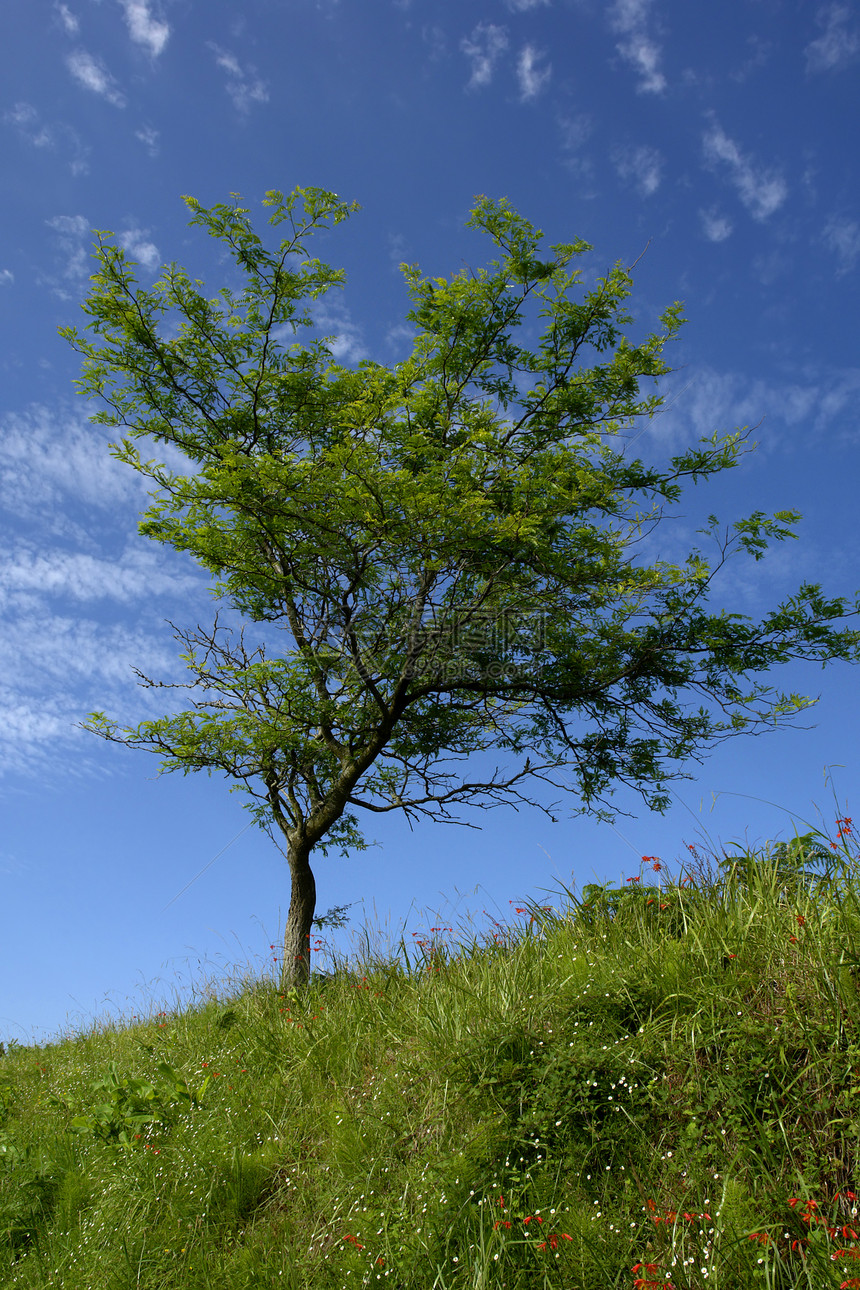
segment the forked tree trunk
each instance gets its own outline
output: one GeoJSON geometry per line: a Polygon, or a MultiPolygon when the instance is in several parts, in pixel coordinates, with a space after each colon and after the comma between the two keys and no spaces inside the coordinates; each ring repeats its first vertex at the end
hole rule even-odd
{"type": "Polygon", "coordinates": [[[281,978],[282,986],[286,988],[307,983],[310,976],[310,939],[316,900],[315,879],[309,863],[310,847],[298,847],[290,842],[287,852],[291,878],[291,900],[285,932],[281,978]]]}

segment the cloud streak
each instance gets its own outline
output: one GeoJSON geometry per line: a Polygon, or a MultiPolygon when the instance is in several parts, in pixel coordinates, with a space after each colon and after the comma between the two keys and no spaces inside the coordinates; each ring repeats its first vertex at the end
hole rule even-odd
{"type": "Polygon", "coordinates": [[[645,197],[653,195],[660,186],[664,159],[657,149],[643,145],[636,147],[631,147],[615,150],[614,161],[616,170],[622,180],[633,184],[641,195],[645,197]]]}
{"type": "Polygon", "coordinates": [[[108,434],[105,429],[90,422],[79,412],[55,413],[37,404],[24,412],[5,414],[0,421],[0,507],[8,513],[27,520],[37,520],[57,532],[63,523],[62,516],[70,500],[106,512],[114,511],[120,503],[138,507],[147,491],[137,475],[110,455],[108,434]]]}
{"type": "Polygon", "coordinates": [[[520,96],[522,101],[529,101],[537,97],[547,85],[551,77],[551,65],[542,68],[538,65],[543,56],[532,44],[526,44],[521,51],[517,60],[517,77],[520,89],[520,96]]]}
{"type": "Polygon", "coordinates": [[[55,7],[63,27],[67,34],[74,35],[78,33],[80,25],[78,18],[73,14],[65,3],[57,3],[55,7]]]}
{"type": "Polygon", "coordinates": [[[88,167],[86,159],[87,151],[76,131],[66,123],[44,123],[34,105],[20,100],[3,117],[3,122],[15,128],[21,137],[29,146],[59,151],[66,148],[70,154],[69,167],[74,177],[87,173],[88,167]]]}
{"type": "Polygon", "coordinates": [[[461,40],[460,49],[472,63],[472,72],[466,89],[483,89],[491,83],[497,64],[509,44],[507,28],[491,23],[479,23],[473,30],[470,36],[461,40]]]}
{"type": "Polygon", "coordinates": [[[708,210],[700,210],[699,214],[704,235],[711,242],[718,243],[726,240],[733,233],[733,226],[729,218],[712,208],[708,210]]]}
{"type": "Polygon", "coordinates": [[[41,280],[49,283],[62,298],[69,299],[69,293],[61,284],[65,282],[71,284],[80,284],[89,274],[89,256],[84,240],[90,228],[89,222],[83,215],[60,215],[46,221],[47,226],[54,232],[57,246],[62,259],[62,265],[59,282],[56,278],[48,277],[41,280]]]}
{"type": "Polygon", "coordinates": [[[841,69],[854,60],[860,52],[860,29],[848,27],[851,14],[849,5],[835,3],[820,9],[817,17],[818,25],[824,29],[821,35],[810,43],[805,49],[807,73],[813,74],[841,69]]]}
{"type": "Polygon", "coordinates": [[[648,30],[651,0],[616,0],[609,13],[610,27],[620,38],[616,48],[621,55],[639,74],[638,92],[660,94],[666,89],[667,81],[660,67],[663,51],[648,30]]]}
{"type": "Polygon", "coordinates": [[[267,84],[256,75],[256,70],[250,65],[243,69],[235,55],[210,42],[210,47],[215,57],[216,65],[226,73],[226,85],[227,91],[237,111],[246,114],[254,103],[268,102],[269,94],[267,84]]]}
{"type": "Polygon", "coordinates": [[[119,241],[124,250],[139,264],[146,269],[153,270],[159,266],[161,262],[160,252],[153,242],[147,240],[148,230],[133,228],[119,235],[119,241]]]}
{"type": "Polygon", "coordinates": [[[314,313],[315,326],[328,338],[328,347],[336,362],[347,364],[356,363],[370,355],[364,341],[361,328],[353,321],[347,308],[341,301],[329,300],[316,306],[314,313]]]}
{"type": "Polygon", "coordinates": [[[148,0],[119,0],[123,10],[131,39],[136,43],[144,46],[153,57],[160,56],[170,36],[170,26],[152,15],[148,0]]]}
{"type": "Polygon", "coordinates": [[[754,426],[763,421],[762,430],[752,436],[761,443],[760,452],[770,452],[785,442],[796,443],[783,432],[802,426],[805,434],[855,435],[853,411],[860,393],[860,367],[810,372],[806,380],[788,380],[776,383],[735,372],[723,372],[704,365],[686,370],[676,381],[681,387],[675,395],[668,389],[665,409],[652,420],[643,437],[652,434],[666,447],[685,445],[719,430],[723,431],[745,426],[754,426]]]}
{"type": "Polygon", "coordinates": [[[138,545],[132,545],[116,556],[95,555],[85,552],[40,548],[32,543],[20,542],[14,546],[0,569],[0,605],[6,611],[15,604],[31,604],[40,599],[63,599],[82,603],[108,601],[126,605],[139,603],[154,596],[187,594],[201,587],[201,576],[181,575],[162,554],[143,544],[141,538],[138,545]]]}
{"type": "Polygon", "coordinates": [[[834,216],[826,224],[823,234],[824,243],[837,257],[837,274],[841,276],[853,270],[860,260],[860,222],[841,216],[834,216]]]}
{"type": "Polygon", "coordinates": [[[722,168],[728,172],[729,178],[744,205],[755,220],[763,222],[776,212],[786,199],[788,190],[785,180],[777,170],[756,165],[723,130],[714,120],[703,137],[703,148],[706,162],[715,168],[722,168]]]}
{"type": "Polygon", "coordinates": [[[78,49],[66,57],[66,64],[74,79],[84,88],[98,95],[114,106],[122,108],[126,103],[125,95],[117,88],[115,80],[100,61],[86,51],[78,49]]]}

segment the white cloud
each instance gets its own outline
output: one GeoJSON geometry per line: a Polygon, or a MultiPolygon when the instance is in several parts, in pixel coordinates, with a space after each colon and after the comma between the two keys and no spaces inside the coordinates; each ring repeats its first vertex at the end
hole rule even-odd
{"type": "Polygon", "coordinates": [[[639,73],[638,91],[644,93],[662,93],[666,87],[666,77],[660,69],[662,50],[647,30],[651,0],[616,0],[610,11],[610,26],[621,38],[616,47],[618,51],[639,73]]]}
{"type": "Polygon", "coordinates": [[[521,51],[517,60],[517,76],[520,88],[521,99],[525,102],[536,97],[547,85],[551,76],[551,67],[539,68],[538,64],[543,55],[530,44],[526,44],[521,51]]]}
{"type": "Polygon", "coordinates": [[[161,263],[161,257],[157,247],[152,242],[145,240],[149,231],[135,228],[122,233],[119,237],[119,241],[124,250],[139,264],[148,269],[155,269],[161,263]]]}
{"type": "Polygon", "coordinates": [[[563,115],[556,119],[560,134],[564,166],[575,176],[579,184],[578,196],[583,199],[595,197],[596,193],[594,186],[594,165],[588,156],[581,155],[581,151],[593,132],[593,123],[591,117],[585,113],[571,116],[563,115]]]}
{"type": "Polygon", "coordinates": [[[114,79],[99,61],[84,50],[78,50],[67,57],[66,62],[71,73],[80,85],[104,98],[114,106],[125,107],[125,96],[117,89],[114,79]]]}
{"type": "Polygon", "coordinates": [[[14,281],[14,274],[8,269],[0,270],[0,286],[10,286],[14,281]]]}
{"type": "Polygon", "coordinates": [[[786,198],[788,190],[785,180],[777,170],[757,166],[743,154],[735,141],[730,138],[717,123],[713,122],[703,137],[703,144],[706,160],[714,166],[719,163],[727,167],[732,182],[745,206],[756,220],[764,221],[782,205],[786,198]]]}
{"type": "MultiPolygon", "coordinates": [[[[176,658],[167,640],[167,630],[160,627],[158,635],[143,627],[113,624],[52,613],[49,607],[40,605],[15,615],[5,626],[0,641],[0,773],[35,771],[41,764],[51,768],[51,774],[63,774],[64,759],[57,756],[58,747],[89,742],[95,754],[94,738],[78,728],[90,710],[105,708],[122,721],[136,722],[167,708],[163,695],[150,695],[138,686],[134,667],[150,675],[171,677],[178,674],[176,658]]],[[[79,764],[78,756],[65,764],[67,772],[79,764]]]]}
{"type": "Polygon", "coordinates": [[[855,58],[860,50],[860,30],[856,26],[851,30],[848,25],[852,12],[847,4],[835,3],[821,8],[817,15],[818,25],[824,28],[821,36],[811,42],[805,49],[807,73],[815,73],[837,69],[845,66],[855,58]]]}
{"type": "Polygon", "coordinates": [[[54,288],[64,298],[68,298],[68,293],[61,287],[61,282],[77,283],[89,276],[89,255],[84,240],[90,228],[89,222],[83,215],[63,216],[55,217],[45,222],[56,234],[56,241],[63,261],[60,273],[61,281],[49,277],[42,279],[54,288]]]}
{"type": "Polygon", "coordinates": [[[421,40],[427,47],[430,60],[436,62],[447,56],[447,40],[445,30],[439,25],[424,24],[421,29],[421,40]]]}
{"type": "Polygon", "coordinates": [[[170,27],[166,22],[158,20],[151,14],[148,0],[118,0],[124,11],[130,36],[133,41],[146,47],[153,57],[157,57],[162,51],[170,35],[170,27]]]}
{"type": "Polygon", "coordinates": [[[335,361],[344,364],[356,363],[370,355],[364,342],[360,327],[354,323],[347,308],[341,301],[330,300],[317,305],[314,311],[314,322],[319,331],[328,338],[328,346],[335,361]]]}
{"type": "Polygon", "coordinates": [[[33,137],[39,123],[39,116],[34,106],[24,101],[18,101],[13,108],[4,113],[3,122],[16,126],[23,132],[27,131],[29,140],[39,146],[43,146],[48,141],[41,134],[37,137],[33,137]]]}
{"type": "Polygon", "coordinates": [[[156,157],[159,152],[159,141],[160,135],[158,131],[151,127],[143,127],[135,132],[135,136],[145,147],[150,157],[156,157]]]}
{"type": "Polygon", "coordinates": [[[593,120],[588,114],[578,114],[574,116],[563,116],[558,118],[558,124],[562,139],[562,147],[567,152],[576,152],[587,142],[593,131],[593,120]]]}
{"type": "Polygon", "coordinates": [[[853,270],[860,259],[860,222],[844,217],[834,216],[827,222],[823,234],[825,245],[836,254],[838,262],[837,272],[840,276],[853,270]]]}
{"type": "Polygon", "coordinates": [[[257,77],[255,69],[249,66],[244,70],[234,55],[228,51],[223,50],[213,42],[209,46],[215,56],[216,63],[227,75],[227,90],[237,110],[244,113],[248,111],[254,102],[267,102],[269,97],[267,84],[257,77]]]}
{"type": "Polygon", "coordinates": [[[703,233],[708,240],[717,243],[725,240],[733,233],[733,226],[729,218],[721,214],[716,209],[713,208],[699,212],[703,233]]]}
{"type": "Polygon", "coordinates": [[[25,101],[20,101],[2,116],[3,122],[16,128],[20,136],[30,146],[55,150],[66,147],[71,155],[69,166],[74,177],[87,173],[88,168],[85,157],[87,152],[75,130],[65,123],[46,124],[42,121],[35,107],[25,101]]]}
{"type": "Polygon", "coordinates": [[[0,505],[6,512],[28,520],[41,519],[59,523],[70,500],[109,512],[115,510],[118,503],[138,506],[145,496],[143,481],[128,467],[118,462],[110,455],[108,434],[104,428],[88,421],[82,411],[54,413],[36,404],[23,413],[7,413],[0,418],[0,505]]]}
{"type": "Polygon", "coordinates": [[[59,3],[55,6],[65,31],[70,35],[77,34],[80,24],[78,19],[69,9],[65,3],[59,3]]]}
{"type": "Polygon", "coordinates": [[[499,59],[508,46],[508,35],[505,27],[489,23],[479,23],[468,38],[461,39],[460,50],[472,61],[472,73],[467,88],[471,89],[482,88],[490,84],[499,59]]]}
{"type": "Polygon", "coordinates": [[[118,555],[104,556],[82,552],[38,547],[31,543],[19,542],[9,552],[0,569],[0,606],[6,607],[19,601],[29,605],[38,599],[64,598],[79,602],[111,601],[124,604],[135,604],[148,597],[191,592],[201,585],[201,575],[181,574],[151,545],[144,546],[142,540],[118,555]]]}
{"type": "Polygon", "coordinates": [[[617,173],[623,180],[633,183],[642,196],[649,196],[658,190],[662,178],[663,158],[657,149],[643,145],[638,147],[629,147],[615,150],[614,162],[617,173]]]}
{"type": "Polygon", "coordinates": [[[856,434],[851,412],[860,396],[860,368],[837,369],[831,372],[812,372],[805,378],[773,383],[734,372],[720,372],[704,366],[696,369],[687,368],[676,378],[677,394],[668,389],[665,408],[651,423],[644,435],[652,434],[667,447],[674,447],[690,443],[717,430],[730,431],[736,427],[755,426],[764,419],[761,430],[752,435],[764,453],[781,444],[784,429],[803,426],[807,432],[835,434],[843,423],[845,433],[856,434]]]}
{"type": "Polygon", "coordinates": [[[550,4],[552,0],[505,0],[508,9],[514,12],[524,12],[541,6],[550,4]]]}

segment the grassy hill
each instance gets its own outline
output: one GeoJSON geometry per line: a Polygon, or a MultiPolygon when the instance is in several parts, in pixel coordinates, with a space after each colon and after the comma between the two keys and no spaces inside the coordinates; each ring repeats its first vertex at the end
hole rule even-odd
{"type": "Polygon", "coordinates": [[[394,961],[370,963],[287,994],[260,980],[199,1006],[37,1047],[14,1047],[0,1059],[0,1279],[3,1286],[104,1290],[140,1288],[462,1290],[479,1287],[656,1290],[860,1287],[860,907],[860,867],[849,820],[832,843],[815,835],[709,866],[697,855],[679,882],[650,864],[622,890],[588,887],[559,913],[530,908],[517,925],[467,947],[439,928],[394,961]]]}

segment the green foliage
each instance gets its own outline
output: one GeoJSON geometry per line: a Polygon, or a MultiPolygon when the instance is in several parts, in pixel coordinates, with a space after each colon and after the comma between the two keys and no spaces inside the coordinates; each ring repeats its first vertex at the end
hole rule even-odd
{"type": "MultiPolygon", "coordinates": [[[[198,1106],[209,1082],[208,1075],[197,1089],[190,1089],[184,1078],[165,1062],[159,1063],[157,1084],[141,1078],[120,1075],[115,1062],[111,1062],[107,1074],[92,1083],[90,1089],[92,1103],[86,1113],[74,1116],[71,1121],[71,1129],[77,1133],[91,1134],[100,1140],[128,1147],[150,1129],[166,1130],[175,1122],[177,1115],[187,1113],[198,1106]]],[[[217,1024],[224,1027],[223,1016],[217,1024]]]]}
{"type": "Polygon", "coordinates": [[[837,626],[852,607],[809,583],[758,622],[707,606],[712,582],[729,557],[761,558],[769,544],[793,536],[798,513],[756,511],[724,528],[712,516],[703,534],[714,552],[693,548],[677,563],[643,559],[642,541],[679,504],[686,488],[734,467],[747,446],[745,431],[716,435],[654,467],[627,453],[626,431],[661,408],[658,380],[670,370],[663,353],[683,322],[679,303],[666,308],[655,331],[633,340],[630,273],[618,263],[586,287],[578,264],[591,248],[579,240],[542,247],[542,233],[503,200],[478,198],[467,225],[489,242],[491,260],[443,279],[403,266],[413,344],[402,362],[345,366],[314,326],[314,306],[345,275],[310,255],[310,237],[347,219],[356,208],[328,191],[311,188],[266,195],[270,226],[286,234],[270,248],[238,201],[208,208],[187,197],[192,220],[230,258],[236,286],[209,295],[185,269],[170,263],[148,289],[138,283],[134,264],[108,233],[98,234],[85,334],[64,329],[83,361],[82,390],[107,404],[95,419],[117,429],[115,453],[153,486],[140,531],[190,556],[213,577],[213,589],[247,630],[176,628],[192,706],[125,728],[99,711],[87,723],[100,736],[157,753],[165,770],[224,774],[244,794],[260,823],[285,840],[294,883],[283,963],[306,977],[314,895],[309,857],[314,848],[361,849],[360,810],[454,819],[461,805],[544,804],[546,784],[579,808],[606,815],[614,787],[628,784],[658,810],[668,805],[667,784],[718,738],[790,722],[811,700],[773,688],[773,669],[795,660],[858,660],[860,633],[837,626]],[[462,765],[482,751],[499,758],[494,771],[474,779],[462,765]],[[146,456],[153,444],[180,450],[188,471],[146,456]]]}
{"type": "Polygon", "coordinates": [[[426,937],[423,957],[353,965],[302,990],[281,991],[265,981],[248,982],[190,1010],[31,1048],[17,1046],[0,1059],[2,1130],[17,1149],[0,1166],[0,1282],[29,1290],[57,1284],[68,1290],[288,1287],[336,1290],[385,1284],[415,1289],[674,1290],[838,1290],[860,1267],[860,866],[850,820],[843,819],[834,845],[816,834],[714,862],[709,875],[671,877],[647,857],[638,883],[576,895],[492,936],[426,937]],[[787,883],[787,861],[794,873],[817,872],[815,883],[787,883]]]}

